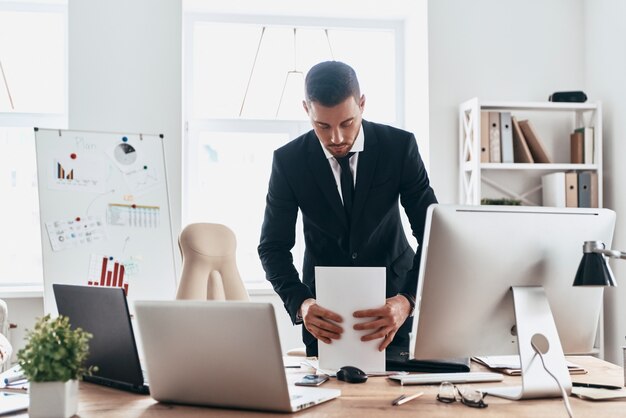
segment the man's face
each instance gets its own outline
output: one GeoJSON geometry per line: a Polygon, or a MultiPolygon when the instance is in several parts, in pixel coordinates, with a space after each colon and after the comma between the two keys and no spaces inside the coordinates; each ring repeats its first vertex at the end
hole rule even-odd
{"type": "Polygon", "coordinates": [[[324,147],[335,157],[343,157],[350,151],[359,132],[361,125],[365,101],[365,96],[362,95],[358,103],[355,98],[351,96],[338,105],[331,107],[326,107],[316,102],[309,102],[303,101],[303,106],[309,117],[315,132],[324,147]]]}

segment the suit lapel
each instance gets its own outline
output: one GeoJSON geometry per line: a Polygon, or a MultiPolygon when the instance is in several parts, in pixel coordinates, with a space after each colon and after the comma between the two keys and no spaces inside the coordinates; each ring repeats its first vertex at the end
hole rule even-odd
{"type": "Polygon", "coordinates": [[[355,195],[352,211],[351,224],[354,225],[362,213],[371,184],[373,179],[377,164],[379,153],[378,140],[370,123],[362,121],[362,129],[364,129],[364,140],[365,138],[364,150],[359,154],[357,168],[355,195]]]}
{"type": "Polygon", "coordinates": [[[314,178],[325,197],[329,202],[337,218],[346,229],[348,227],[346,215],[338,191],[337,185],[328,161],[315,134],[312,130],[307,138],[308,144],[308,163],[314,178]]]}

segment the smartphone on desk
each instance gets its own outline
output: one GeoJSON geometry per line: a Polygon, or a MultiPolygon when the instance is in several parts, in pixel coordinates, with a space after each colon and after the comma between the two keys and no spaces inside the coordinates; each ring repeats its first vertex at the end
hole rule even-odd
{"type": "Polygon", "coordinates": [[[316,375],[310,374],[302,377],[301,380],[295,382],[295,385],[302,386],[319,386],[323,383],[330,379],[327,375],[316,375]]]}

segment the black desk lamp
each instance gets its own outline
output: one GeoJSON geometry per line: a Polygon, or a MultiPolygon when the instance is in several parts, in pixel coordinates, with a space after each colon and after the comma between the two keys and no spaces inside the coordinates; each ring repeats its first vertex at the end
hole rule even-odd
{"type": "Polygon", "coordinates": [[[626,253],[614,250],[606,249],[605,244],[599,241],[585,241],[583,248],[583,257],[576,274],[573,286],[609,286],[613,287],[617,286],[615,279],[605,257],[626,259],[626,253]]]}

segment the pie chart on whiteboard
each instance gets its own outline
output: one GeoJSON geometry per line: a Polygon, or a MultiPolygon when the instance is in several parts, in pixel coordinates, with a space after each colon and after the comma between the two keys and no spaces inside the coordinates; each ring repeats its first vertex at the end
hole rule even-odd
{"type": "Polygon", "coordinates": [[[137,153],[134,147],[127,143],[120,143],[115,147],[114,152],[114,156],[117,162],[124,165],[128,165],[132,164],[136,161],[137,157],[137,153]]]}

